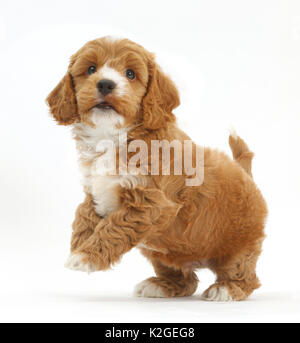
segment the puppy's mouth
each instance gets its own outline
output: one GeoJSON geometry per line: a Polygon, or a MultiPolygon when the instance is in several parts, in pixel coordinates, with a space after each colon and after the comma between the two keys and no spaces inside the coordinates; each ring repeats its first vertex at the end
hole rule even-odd
{"type": "Polygon", "coordinates": [[[95,108],[107,110],[113,109],[114,111],[115,109],[110,103],[106,101],[103,101],[99,103],[94,106],[95,108]]]}

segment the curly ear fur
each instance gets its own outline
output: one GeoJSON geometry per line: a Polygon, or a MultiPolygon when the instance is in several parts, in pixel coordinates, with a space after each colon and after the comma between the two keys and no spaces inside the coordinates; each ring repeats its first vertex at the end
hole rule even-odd
{"type": "Polygon", "coordinates": [[[169,122],[175,122],[175,117],[171,110],[179,106],[180,102],[179,94],[175,85],[171,79],[163,73],[158,65],[154,61],[149,68],[149,75],[148,90],[142,102],[143,116],[143,124],[145,128],[154,130],[165,126],[169,122]]]}
{"type": "Polygon", "coordinates": [[[67,73],[59,83],[49,95],[46,100],[50,108],[50,112],[51,112],[54,118],[59,124],[66,125],[72,124],[79,117],[77,108],[77,104],[75,94],[73,87],[73,82],[70,73],[67,73]]]}

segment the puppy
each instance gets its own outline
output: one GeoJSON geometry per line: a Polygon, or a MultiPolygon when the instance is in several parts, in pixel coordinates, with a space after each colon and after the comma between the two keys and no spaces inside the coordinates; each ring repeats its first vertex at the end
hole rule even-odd
{"type": "Polygon", "coordinates": [[[251,163],[253,155],[243,140],[234,133],[230,135],[229,141],[233,154],[233,160],[221,152],[196,146],[185,133],[178,128],[173,111],[180,103],[178,92],[174,84],[155,62],[154,55],[139,45],[125,39],[115,40],[105,37],[88,42],[73,55],[66,74],[46,99],[51,113],[58,124],[71,125],[78,150],[86,198],[76,211],[71,242],[71,254],[66,264],[71,269],[89,272],[108,269],[133,247],[138,247],[142,253],[153,265],[156,276],[145,280],[136,286],[135,295],[145,297],[167,297],[190,296],[196,291],[198,280],[194,270],[201,268],[210,268],[216,275],[216,282],[207,289],[202,296],[206,300],[224,301],[245,299],[260,285],[255,269],[264,236],[264,225],[267,212],[266,204],[251,175],[251,163]],[[154,162],[163,162],[162,153],[153,154],[153,141],[169,143],[176,141],[170,154],[171,167],[167,173],[160,163],[154,174],[150,172],[154,162]],[[135,156],[129,144],[138,141],[143,143],[150,155],[139,159],[135,173],[124,172],[124,166],[135,156]],[[192,174],[184,170],[181,174],[176,172],[172,162],[179,164],[187,158],[194,167],[198,149],[202,154],[201,162],[192,174]],[[178,148],[189,141],[191,148],[189,152],[178,148]],[[116,155],[107,145],[110,141],[117,149],[116,155]],[[116,170],[106,165],[116,160],[116,170]]]}

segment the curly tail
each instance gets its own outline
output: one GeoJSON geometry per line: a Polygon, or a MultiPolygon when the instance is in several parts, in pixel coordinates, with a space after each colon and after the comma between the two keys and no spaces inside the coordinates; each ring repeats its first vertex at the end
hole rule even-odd
{"type": "Polygon", "coordinates": [[[234,160],[239,163],[242,168],[252,177],[252,173],[251,171],[252,165],[252,161],[254,154],[254,153],[250,151],[247,145],[242,138],[239,137],[236,133],[234,129],[230,130],[229,142],[230,148],[231,148],[234,160]]]}

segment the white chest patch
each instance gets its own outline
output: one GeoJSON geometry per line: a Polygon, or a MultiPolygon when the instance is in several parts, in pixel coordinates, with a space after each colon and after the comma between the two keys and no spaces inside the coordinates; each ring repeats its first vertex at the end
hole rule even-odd
{"type": "Polygon", "coordinates": [[[83,184],[86,192],[90,193],[93,197],[97,214],[104,217],[118,208],[119,204],[118,189],[120,186],[126,188],[133,188],[144,181],[141,177],[127,174],[125,175],[118,175],[116,169],[116,151],[122,143],[125,144],[124,139],[128,130],[123,127],[124,122],[123,117],[118,114],[113,110],[107,110],[93,109],[91,113],[90,119],[96,127],[92,127],[86,124],[81,123],[73,125],[73,133],[75,137],[79,154],[79,162],[80,168],[83,178],[83,184]]]}

